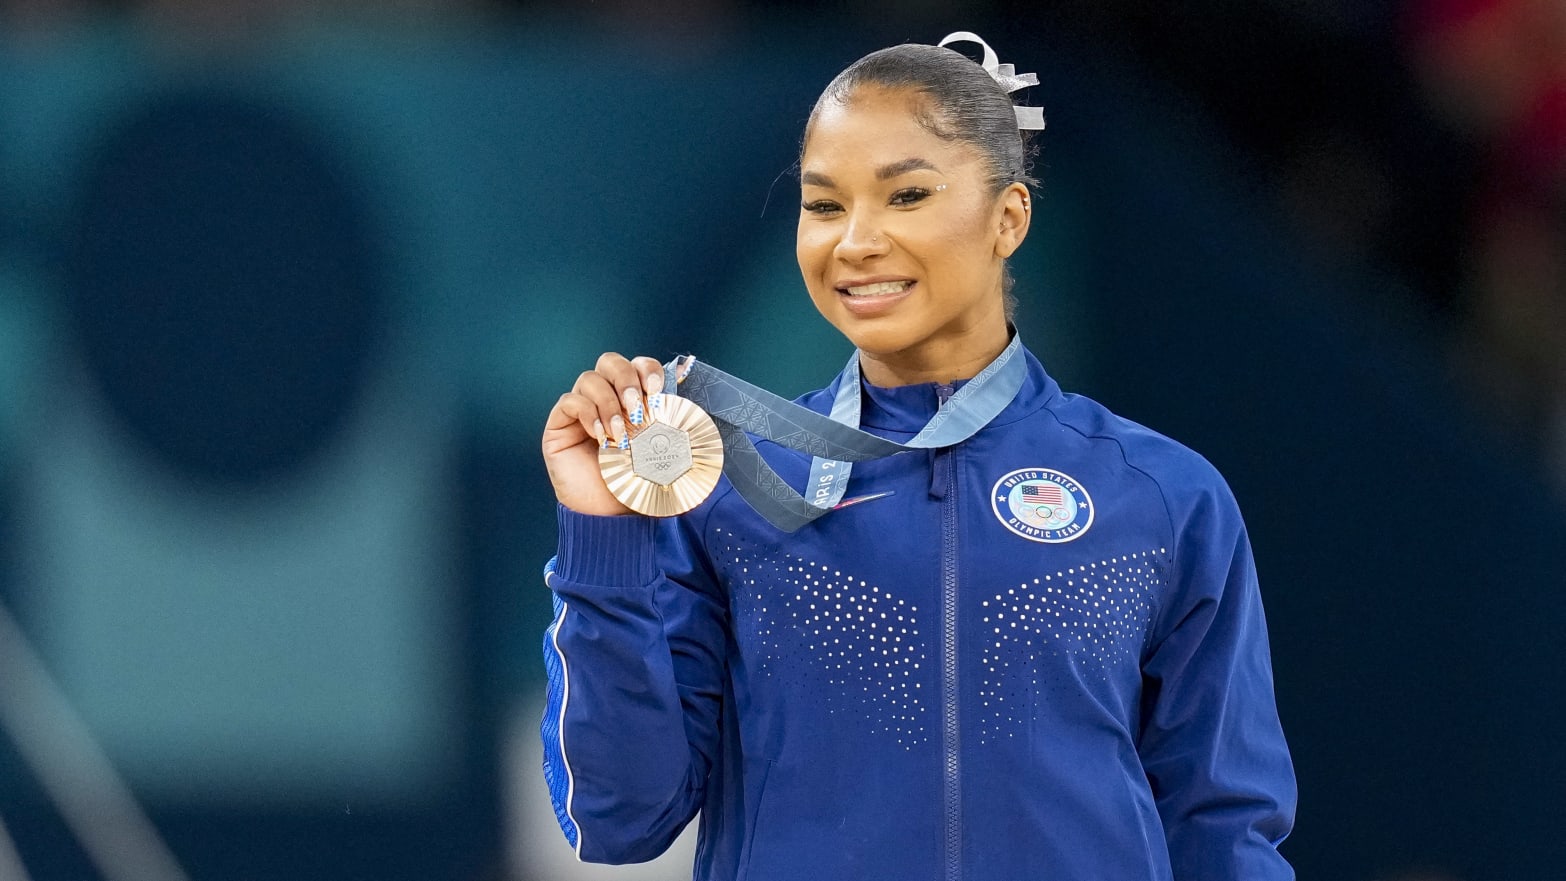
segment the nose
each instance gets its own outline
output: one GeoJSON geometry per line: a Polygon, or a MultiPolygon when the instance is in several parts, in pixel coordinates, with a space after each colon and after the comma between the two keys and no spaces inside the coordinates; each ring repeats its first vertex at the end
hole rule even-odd
{"type": "Polygon", "coordinates": [[[885,254],[889,248],[889,242],[880,230],[880,226],[874,217],[867,213],[857,213],[849,218],[834,249],[834,257],[849,263],[860,263],[868,259],[885,254]]]}

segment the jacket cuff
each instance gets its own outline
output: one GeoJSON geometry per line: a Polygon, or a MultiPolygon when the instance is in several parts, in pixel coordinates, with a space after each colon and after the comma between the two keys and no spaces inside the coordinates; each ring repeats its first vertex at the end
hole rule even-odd
{"type": "Polygon", "coordinates": [[[638,515],[600,516],[581,514],[557,504],[558,544],[555,572],[562,580],[576,584],[612,587],[642,587],[651,583],[657,578],[655,530],[653,518],[638,515]]]}

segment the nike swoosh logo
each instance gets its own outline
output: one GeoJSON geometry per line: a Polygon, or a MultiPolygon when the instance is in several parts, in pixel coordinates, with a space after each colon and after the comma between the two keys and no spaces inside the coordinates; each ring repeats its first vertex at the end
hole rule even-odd
{"type": "Polygon", "coordinates": [[[870,501],[894,495],[895,491],[883,492],[850,498],[842,501],[835,505],[832,510],[837,510],[861,503],[870,501]]]}

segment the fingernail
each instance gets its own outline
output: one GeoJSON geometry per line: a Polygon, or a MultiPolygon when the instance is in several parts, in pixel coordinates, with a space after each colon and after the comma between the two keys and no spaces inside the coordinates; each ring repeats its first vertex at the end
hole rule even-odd
{"type": "Polygon", "coordinates": [[[653,393],[648,398],[650,412],[655,420],[662,418],[665,405],[665,396],[661,393],[653,393]]]}
{"type": "Polygon", "coordinates": [[[602,420],[595,420],[593,427],[593,432],[595,437],[601,446],[608,447],[607,440],[602,420]]]}
{"type": "Polygon", "coordinates": [[[656,395],[663,391],[664,379],[664,375],[660,372],[649,376],[645,380],[646,391],[649,396],[656,395]]]}
{"type": "Polygon", "coordinates": [[[629,387],[622,393],[622,397],[625,409],[628,413],[636,408],[641,402],[641,393],[639,389],[635,387],[629,387]]]}
{"type": "Polygon", "coordinates": [[[610,427],[610,431],[613,436],[621,442],[623,448],[628,442],[625,423],[621,416],[617,414],[611,418],[610,427]]]}
{"type": "Polygon", "coordinates": [[[629,414],[629,420],[631,425],[636,426],[641,426],[645,421],[645,412],[642,404],[639,400],[629,414]]]}
{"type": "Polygon", "coordinates": [[[687,355],[681,362],[677,364],[675,377],[677,382],[683,382],[695,365],[696,359],[694,355],[687,355]]]}

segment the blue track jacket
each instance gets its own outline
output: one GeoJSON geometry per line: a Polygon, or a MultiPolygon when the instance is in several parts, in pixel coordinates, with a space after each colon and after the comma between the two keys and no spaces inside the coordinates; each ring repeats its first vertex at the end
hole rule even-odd
{"type": "MultiPolygon", "coordinates": [[[[653,859],[700,810],[696,881],[1282,881],[1294,875],[1276,848],[1292,827],[1296,784],[1275,707],[1266,632],[1249,543],[1236,503],[1216,469],[1195,453],[1058,386],[1029,354],[1027,379],[1014,401],[982,431],[954,447],[905,453],[854,466],[848,500],[882,493],[785,535],[757,516],[724,480],[704,505],[679,518],[593,517],[560,510],[558,555],[545,572],[557,613],[544,639],[548,680],[544,771],[565,836],[583,861],[619,863],[653,859]]],[[[923,385],[864,389],[862,428],[904,441],[925,425],[950,389],[923,385]]],[[[810,458],[763,442],[761,450],[793,487],[805,485],[810,458]]],[[[835,385],[800,399],[817,412],[829,412],[835,385]]]]}

